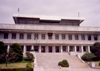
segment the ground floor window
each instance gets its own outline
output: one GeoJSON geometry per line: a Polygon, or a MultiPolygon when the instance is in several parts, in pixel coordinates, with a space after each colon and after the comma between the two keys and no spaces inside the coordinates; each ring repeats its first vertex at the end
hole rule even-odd
{"type": "Polygon", "coordinates": [[[52,46],[49,46],[49,52],[52,52],[52,46]]]}
{"type": "Polygon", "coordinates": [[[41,46],[41,52],[45,52],[45,46],[41,46]]]}
{"type": "Polygon", "coordinates": [[[37,52],[39,51],[39,46],[34,46],[34,51],[38,51],[37,52]]]}

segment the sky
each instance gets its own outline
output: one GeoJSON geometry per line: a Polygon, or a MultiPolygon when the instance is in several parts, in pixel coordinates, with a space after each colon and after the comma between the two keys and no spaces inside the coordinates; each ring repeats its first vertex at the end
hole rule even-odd
{"type": "Polygon", "coordinates": [[[39,15],[54,16],[72,17],[78,17],[78,11],[80,15],[80,17],[84,17],[85,19],[83,23],[81,23],[81,26],[91,26],[100,27],[100,0],[0,0],[0,24],[14,24],[13,17],[12,19],[13,14],[18,14],[18,7],[19,9],[19,14],[24,14],[28,15],[26,14],[33,15],[39,15]]]}

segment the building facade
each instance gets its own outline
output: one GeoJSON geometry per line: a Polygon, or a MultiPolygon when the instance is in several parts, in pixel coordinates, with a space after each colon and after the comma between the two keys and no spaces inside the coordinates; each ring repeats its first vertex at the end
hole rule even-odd
{"type": "Polygon", "coordinates": [[[100,28],[98,27],[83,27],[79,25],[84,21],[84,19],[79,17],[77,18],[62,18],[64,17],[58,18],[59,17],[55,18],[54,16],[51,20],[51,18],[46,18],[37,16],[29,17],[31,16],[26,16],[14,15],[13,18],[15,22],[15,24],[0,24],[0,41],[2,41],[6,44],[8,52],[9,50],[9,49],[13,43],[18,43],[22,46],[24,57],[26,52],[31,52],[29,51],[33,50],[38,53],[69,53],[70,51],[74,52],[74,55],[79,54],[81,54],[80,55],[85,53],[88,52],[90,53],[91,46],[96,42],[100,42],[100,28]]]}

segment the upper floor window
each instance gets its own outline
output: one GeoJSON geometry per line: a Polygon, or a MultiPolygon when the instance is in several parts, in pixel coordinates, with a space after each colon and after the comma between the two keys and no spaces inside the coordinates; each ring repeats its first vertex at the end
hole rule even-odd
{"type": "Polygon", "coordinates": [[[91,40],[91,35],[88,35],[88,40],[91,40]]]}
{"type": "Polygon", "coordinates": [[[41,38],[44,39],[45,39],[45,34],[41,34],[41,38]]]}
{"type": "Polygon", "coordinates": [[[59,39],[59,34],[55,34],[55,39],[59,39]]]}
{"type": "Polygon", "coordinates": [[[24,39],[24,33],[20,33],[20,34],[19,38],[22,39],[24,39]]]}
{"type": "Polygon", "coordinates": [[[31,39],[31,33],[27,33],[27,39],[31,39]]]}
{"type": "Polygon", "coordinates": [[[34,34],[34,39],[38,39],[38,34],[34,34]]]}
{"type": "Polygon", "coordinates": [[[81,36],[81,40],[85,40],[85,35],[82,34],[81,36]]]}
{"type": "Polygon", "coordinates": [[[94,35],[94,40],[98,40],[98,35],[94,35]]]}
{"type": "Polygon", "coordinates": [[[4,39],[8,39],[8,33],[4,33],[4,39]]]}
{"type": "Polygon", "coordinates": [[[69,41],[70,40],[72,40],[72,35],[70,33],[68,36],[69,41]]]}
{"type": "Polygon", "coordinates": [[[75,34],[75,40],[78,40],[79,39],[77,34],[75,34]]]}
{"type": "Polygon", "coordinates": [[[62,34],[62,39],[66,39],[66,35],[64,34],[62,34]]]}
{"type": "Polygon", "coordinates": [[[12,33],[12,39],[16,39],[16,33],[12,33]]]}
{"type": "Polygon", "coordinates": [[[48,33],[48,39],[52,39],[52,37],[53,33],[48,33]]]}

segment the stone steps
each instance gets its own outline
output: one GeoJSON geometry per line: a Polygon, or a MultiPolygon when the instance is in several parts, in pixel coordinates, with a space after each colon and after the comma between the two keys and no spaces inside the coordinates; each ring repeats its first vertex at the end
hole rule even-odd
{"type": "MultiPolygon", "coordinates": [[[[46,71],[59,71],[60,70],[61,71],[60,67],[59,69],[58,62],[63,60],[64,59],[68,60],[70,67],[70,68],[74,69],[81,68],[90,68],[88,64],[84,63],[81,62],[78,58],[79,57],[73,56],[68,55],[70,54],[64,53],[36,53],[37,63],[37,65],[45,69],[43,70],[46,71]]],[[[62,71],[65,71],[63,69],[62,71]]]]}

